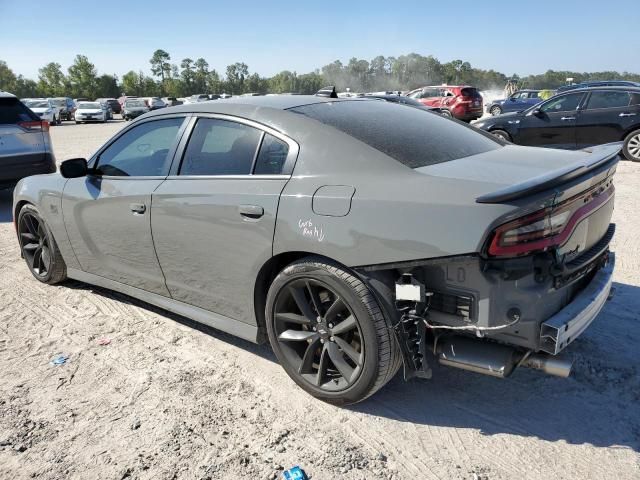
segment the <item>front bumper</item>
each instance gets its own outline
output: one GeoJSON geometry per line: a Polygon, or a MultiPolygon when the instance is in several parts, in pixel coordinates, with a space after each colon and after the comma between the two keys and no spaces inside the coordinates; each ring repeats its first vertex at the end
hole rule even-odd
{"type": "Polygon", "coordinates": [[[607,262],[594,276],[590,283],[565,307],[546,321],[542,323],[540,333],[540,350],[555,355],[565,348],[583,332],[591,324],[603,307],[610,294],[612,283],[615,258],[614,253],[609,253],[607,262]]]}

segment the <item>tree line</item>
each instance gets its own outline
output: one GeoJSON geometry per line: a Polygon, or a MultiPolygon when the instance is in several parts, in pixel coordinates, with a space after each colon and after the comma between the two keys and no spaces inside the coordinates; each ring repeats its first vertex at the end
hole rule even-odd
{"type": "Polygon", "coordinates": [[[300,74],[294,71],[284,70],[271,77],[265,77],[250,71],[247,63],[237,62],[227,66],[224,72],[218,72],[203,58],[185,58],[174,64],[168,51],[157,49],[149,60],[151,77],[141,70],[127,72],[120,78],[114,74],[99,74],[94,64],[84,55],[77,55],[65,74],[59,62],[51,62],[39,69],[37,81],[15,74],[5,62],[0,59],[0,90],[8,91],[20,97],[42,97],[69,96],[75,98],[113,98],[121,95],[185,97],[197,93],[225,93],[235,95],[246,93],[294,93],[313,94],[325,85],[335,85],[340,92],[348,88],[354,92],[397,90],[408,90],[430,84],[467,84],[482,89],[502,89],[508,80],[513,80],[522,88],[552,89],[564,84],[567,78],[573,78],[575,83],[590,80],[622,79],[640,82],[640,74],[614,71],[593,72],[549,71],[542,74],[520,77],[515,74],[508,76],[500,72],[472,67],[469,62],[458,60],[443,63],[431,55],[425,56],[415,53],[394,57],[377,56],[371,60],[352,58],[346,63],[337,60],[310,73],[300,74]]]}

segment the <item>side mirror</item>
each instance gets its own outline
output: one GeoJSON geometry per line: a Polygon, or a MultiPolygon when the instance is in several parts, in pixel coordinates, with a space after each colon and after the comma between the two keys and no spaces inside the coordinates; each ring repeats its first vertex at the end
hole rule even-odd
{"type": "Polygon", "coordinates": [[[538,107],[531,112],[532,115],[537,117],[540,118],[544,116],[544,112],[542,112],[538,107]]]}
{"type": "Polygon", "coordinates": [[[75,159],[64,160],[60,165],[60,172],[63,177],[68,179],[73,178],[78,178],[86,176],[88,172],[87,160],[83,158],[73,158],[75,159]]]}

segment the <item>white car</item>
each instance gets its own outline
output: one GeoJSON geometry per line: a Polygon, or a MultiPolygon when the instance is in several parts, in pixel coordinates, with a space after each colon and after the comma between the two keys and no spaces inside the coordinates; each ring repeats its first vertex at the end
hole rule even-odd
{"type": "Polygon", "coordinates": [[[45,99],[28,99],[23,103],[43,120],[47,120],[51,126],[57,125],[61,123],[60,112],[60,108],[54,104],[51,100],[45,99]]]}
{"type": "Polygon", "coordinates": [[[107,115],[100,102],[78,102],[75,117],[76,124],[92,121],[93,122],[100,122],[105,123],[107,120],[107,115]]]}

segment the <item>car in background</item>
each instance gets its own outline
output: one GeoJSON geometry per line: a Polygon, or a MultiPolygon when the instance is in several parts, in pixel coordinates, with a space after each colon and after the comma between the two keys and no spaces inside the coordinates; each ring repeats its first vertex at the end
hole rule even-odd
{"type": "Polygon", "coordinates": [[[108,115],[105,106],[99,102],[78,102],[75,114],[75,120],[76,124],[91,122],[99,122],[106,123],[108,115]]]}
{"type": "Polygon", "coordinates": [[[410,106],[425,109],[434,113],[439,114],[445,117],[451,118],[451,114],[447,108],[428,107],[417,100],[400,94],[388,92],[376,92],[374,93],[365,93],[361,98],[379,99],[386,101],[410,106]]]}
{"type": "Polygon", "coordinates": [[[163,108],[165,108],[167,105],[161,98],[157,97],[142,97],[142,99],[146,104],[149,108],[151,110],[155,110],[163,108]]]}
{"type": "Polygon", "coordinates": [[[515,92],[512,95],[505,99],[497,99],[492,102],[485,104],[486,112],[494,116],[509,112],[516,112],[524,110],[543,101],[539,96],[540,90],[523,89],[515,92]]]}
{"type": "Polygon", "coordinates": [[[42,119],[27,107],[16,97],[12,94],[0,91],[0,189],[12,188],[22,178],[33,175],[51,173],[56,172],[56,162],[51,146],[49,131],[49,122],[42,119]]]}
{"type": "Polygon", "coordinates": [[[168,106],[173,106],[182,105],[184,102],[180,100],[175,97],[162,97],[163,102],[168,106]]]}
{"type": "Polygon", "coordinates": [[[103,110],[107,121],[113,119],[113,112],[110,105],[105,101],[97,101],[101,106],[103,110]]]}
{"type": "Polygon", "coordinates": [[[628,160],[640,161],[640,87],[594,87],[566,91],[520,113],[508,113],[480,120],[473,125],[514,144],[569,149],[582,149],[590,146],[614,142],[623,142],[623,154],[628,160]]]}
{"type": "Polygon", "coordinates": [[[26,106],[42,119],[48,121],[52,127],[61,123],[59,107],[50,100],[48,99],[28,99],[24,101],[26,106]]]}
{"type": "Polygon", "coordinates": [[[445,85],[443,86],[428,86],[410,91],[406,95],[419,101],[427,106],[439,108],[446,108],[454,118],[467,122],[480,118],[483,114],[483,99],[477,88],[465,85],[459,86],[453,86],[445,85]]]}
{"type": "Polygon", "coordinates": [[[98,98],[100,99],[96,99],[96,101],[108,104],[110,108],[112,113],[115,113],[120,114],[122,109],[120,103],[117,99],[113,98],[98,98]]]}
{"type": "Polygon", "coordinates": [[[122,115],[124,120],[131,120],[150,111],[149,108],[142,98],[127,98],[124,102],[122,109],[122,115]]]}
{"type": "Polygon", "coordinates": [[[565,85],[557,88],[557,92],[559,93],[570,90],[582,88],[586,88],[611,86],[632,87],[640,87],[640,83],[631,81],[619,80],[611,80],[607,81],[588,81],[570,85],[565,85]]]}
{"type": "Polygon", "coordinates": [[[59,120],[70,121],[74,120],[74,115],[76,108],[75,104],[72,98],[68,97],[56,97],[52,98],[48,98],[59,108],[59,120]]]}
{"type": "Polygon", "coordinates": [[[211,100],[210,95],[206,94],[195,94],[193,95],[192,95],[186,99],[185,103],[198,103],[207,101],[211,100]]]}

